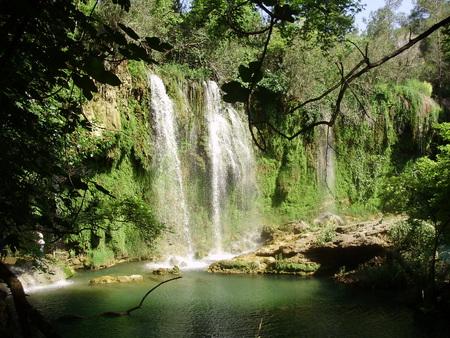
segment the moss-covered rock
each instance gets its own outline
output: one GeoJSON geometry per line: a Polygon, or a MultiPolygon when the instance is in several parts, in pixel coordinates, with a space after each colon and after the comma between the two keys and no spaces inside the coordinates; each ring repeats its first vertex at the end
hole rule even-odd
{"type": "Polygon", "coordinates": [[[312,275],[323,275],[332,276],[343,266],[352,269],[374,258],[386,255],[386,250],[393,244],[386,238],[387,231],[403,218],[395,218],[387,221],[376,220],[332,227],[327,227],[303,233],[295,233],[291,227],[285,227],[286,232],[279,229],[271,229],[271,235],[264,246],[253,252],[241,255],[229,260],[219,261],[210,265],[208,272],[217,273],[247,273],[270,274],[293,274],[305,276],[312,275]]]}
{"type": "Polygon", "coordinates": [[[174,266],[173,268],[159,268],[152,271],[153,274],[158,275],[181,275],[181,272],[178,266],[174,266]]]}
{"type": "Polygon", "coordinates": [[[91,285],[98,284],[102,284],[121,283],[125,283],[132,282],[143,281],[143,276],[141,275],[132,275],[128,276],[102,276],[95,278],[91,279],[90,282],[91,285]]]}

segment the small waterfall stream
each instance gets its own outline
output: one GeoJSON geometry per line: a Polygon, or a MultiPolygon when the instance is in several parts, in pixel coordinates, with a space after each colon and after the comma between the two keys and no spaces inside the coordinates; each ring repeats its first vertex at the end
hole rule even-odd
{"type": "Polygon", "coordinates": [[[253,154],[247,128],[243,120],[235,109],[230,105],[224,104],[221,99],[219,88],[215,82],[210,81],[204,84],[205,98],[205,113],[208,124],[208,147],[210,155],[211,166],[210,173],[211,171],[212,219],[215,242],[215,251],[220,254],[223,250],[222,246],[223,220],[223,215],[227,207],[227,198],[232,189],[242,189],[237,193],[244,196],[251,185],[251,173],[254,169],[253,154]]]}
{"type": "Polygon", "coordinates": [[[173,228],[177,235],[182,237],[178,244],[183,243],[187,251],[183,254],[192,257],[193,253],[192,241],[190,232],[189,215],[184,190],[181,162],[179,156],[179,147],[177,137],[175,115],[173,103],[167,94],[164,84],[158,76],[150,74],[149,79],[151,94],[151,109],[154,121],[154,128],[156,136],[155,143],[155,156],[157,169],[156,178],[159,216],[161,220],[173,228]]]}
{"type": "Polygon", "coordinates": [[[322,194],[323,208],[326,211],[334,213],[336,208],[335,203],[335,173],[333,141],[333,132],[332,128],[324,125],[318,127],[318,155],[317,159],[318,163],[318,178],[319,188],[322,194]]]}
{"type": "Polygon", "coordinates": [[[189,259],[194,257],[200,251],[205,253],[210,257],[223,254],[230,249],[230,236],[238,237],[238,222],[244,223],[247,230],[255,221],[246,218],[243,214],[252,208],[256,189],[254,157],[251,140],[245,119],[233,106],[223,103],[219,88],[215,82],[210,81],[203,83],[203,116],[196,117],[204,121],[204,129],[202,134],[196,135],[197,139],[192,139],[192,134],[188,128],[189,121],[179,125],[176,119],[187,114],[176,111],[174,103],[167,93],[163,81],[156,75],[149,75],[149,83],[151,94],[151,105],[154,152],[154,178],[153,189],[157,200],[155,204],[158,218],[171,228],[173,234],[168,234],[162,241],[170,244],[161,250],[172,257],[179,256],[189,259]],[[201,158],[206,165],[204,172],[192,172],[192,158],[201,158]],[[197,153],[184,153],[181,144],[190,143],[189,149],[193,149],[192,144],[204,144],[204,148],[197,153]],[[205,196],[195,196],[194,191],[202,192],[205,196]],[[204,210],[201,217],[195,213],[204,210]],[[179,135],[178,131],[184,128],[184,132],[179,135]]]}

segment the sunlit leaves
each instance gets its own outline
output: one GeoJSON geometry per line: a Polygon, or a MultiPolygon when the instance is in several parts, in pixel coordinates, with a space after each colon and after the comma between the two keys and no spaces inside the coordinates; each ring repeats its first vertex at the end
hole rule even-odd
{"type": "Polygon", "coordinates": [[[448,179],[450,175],[450,158],[448,132],[450,129],[450,123],[444,123],[435,128],[441,130],[440,134],[446,144],[439,147],[440,152],[435,160],[427,157],[423,157],[418,160],[397,177],[391,178],[386,189],[385,204],[396,209],[396,211],[402,211],[407,213],[411,216],[419,219],[432,221],[437,224],[445,224],[450,221],[450,210],[447,203],[450,199],[450,183],[448,179]]]}

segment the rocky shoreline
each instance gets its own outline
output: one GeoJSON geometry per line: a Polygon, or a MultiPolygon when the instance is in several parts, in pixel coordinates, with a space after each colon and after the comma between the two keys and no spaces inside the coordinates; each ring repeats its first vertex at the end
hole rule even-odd
{"type": "MultiPolygon", "coordinates": [[[[213,273],[240,274],[244,273],[259,274],[290,274],[304,276],[336,276],[339,272],[355,270],[360,265],[375,261],[382,261],[392,245],[387,235],[392,226],[406,218],[396,217],[388,219],[379,218],[375,220],[345,224],[340,217],[326,212],[318,218],[313,226],[301,221],[293,221],[279,227],[265,227],[260,234],[265,243],[255,251],[237,256],[233,258],[212,263],[206,271],[213,273]]],[[[92,268],[86,257],[70,257],[69,252],[59,251],[41,262],[45,268],[38,267],[30,261],[23,264],[8,264],[26,287],[50,284],[56,281],[70,277],[78,269],[92,268]]],[[[105,265],[96,267],[102,269],[128,260],[118,260],[105,265]]],[[[342,279],[343,275],[339,274],[341,281],[347,282],[349,278],[342,279]]],[[[156,270],[155,274],[162,273],[156,270]]]]}
{"type": "Polygon", "coordinates": [[[359,266],[374,260],[378,260],[386,255],[392,245],[387,235],[392,226],[405,219],[399,217],[388,219],[381,218],[371,221],[360,222],[344,225],[339,217],[329,214],[323,219],[325,223],[316,228],[312,228],[304,222],[298,221],[291,222],[277,229],[273,228],[265,228],[263,232],[265,243],[261,248],[253,252],[240,255],[231,259],[216,262],[210,265],[208,272],[215,273],[244,273],[267,274],[292,274],[304,276],[333,276],[340,271],[347,271],[355,269],[359,266]]]}

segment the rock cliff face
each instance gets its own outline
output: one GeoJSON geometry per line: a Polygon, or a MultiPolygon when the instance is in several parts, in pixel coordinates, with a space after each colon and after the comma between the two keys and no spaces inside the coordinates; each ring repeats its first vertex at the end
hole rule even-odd
{"type": "MultiPolygon", "coordinates": [[[[338,272],[343,266],[347,270],[353,269],[364,263],[368,262],[376,257],[384,256],[391,244],[386,234],[395,223],[399,222],[402,218],[396,218],[386,221],[382,219],[346,225],[335,225],[313,229],[303,222],[292,222],[279,229],[264,229],[263,236],[266,240],[266,245],[254,252],[238,256],[230,260],[221,261],[213,263],[207,271],[215,273],[269,273],[330,276],[338,272]]],[[[335,224],[342,223],[335,218],[335,224]]]]}

